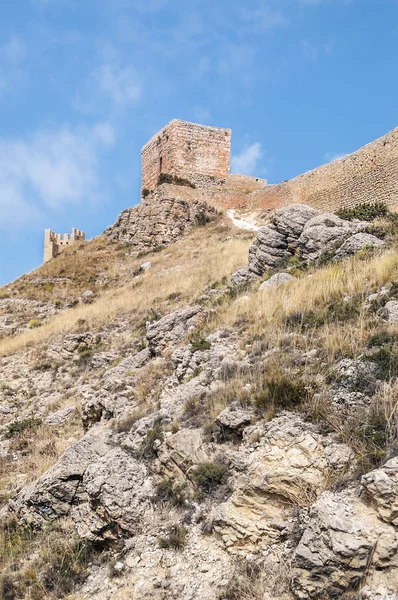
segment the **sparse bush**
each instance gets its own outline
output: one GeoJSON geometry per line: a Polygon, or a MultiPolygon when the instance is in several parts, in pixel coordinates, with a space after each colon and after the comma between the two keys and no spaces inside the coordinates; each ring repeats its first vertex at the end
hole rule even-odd
{"type": "Polygon", "coordinates": [[[38,418],[31,417],[24,419],[20,420],[16,420],[7,425],[5,433],[3,435],[4,439],[11,439],[20,436],[28,430],[33,430],[42,425],[42,420],[38,418]]]}
{"type": "Polygon", "coordinates": [[[265,381],[263,389],[258,391],[255,396],[255,404],[260,410],[264,410],[272,408],[277,409],[290,409],[301,405],[309,398],[309,386],[307,382],[299,376],[294,377],[282,374],[276,374],[265,381]]]}
{"type": "Polygon", "coordinates": [[[31,319],[28,323],[28,327],[32,329],[40,327],[42,324],[42,322],[40,320],[36,319],[31,319]]]}
{"type": "Polygon", "coordinates": [[[198,227],[201,227],[207,225],[212,220],[211,217],[205,212],[204,211],[197,213],[195,216],[195,222],[198,227]]]}
{"type": "Polygon", "coordinates": [[[158,543],[161,548],[168,549],[172,549],[179,550],[183,548],[186,544],[186,540],[188,532],[186,528],[180,524],[176,524],[169,527],[167,531],[166,536],[159,537],[158,543]]]}
{"type": "Polygon", "coordinates": [[[211,343],[206,340],[202,338],[197,338],[199,339],[196,339],[191,342],[191,346],[194,351],[202,351],[209,350],[211,347],[211,343]]]}
{"type": "Polygon", "coordinates": [[[169,501],[174,505],[178,507],[182,506],[186,504],[187,496],[187,487],[186,483],[178,484],[174,483],[170,478],[166,477],[157,484],[154,499],[157,502],[162,502],[169,501]]]}
{"type": "Polygon", "coordinates": [[[151,192],[148,188],[144,188],[141,193],[143,198],[145,198],[149,196],[151,192]]]}
{"type": "Polygon", "coordinates": [[[72,532],[69,527],[65,527],[61,524],[53,525],[51,529],[36,535],[31,529],[21,527],[16,520],[8,520],[0,526],[0,597],[5,600],[15,600],[19,598],[29,598],[33,600],[40,600],[44,598],[55,600],[73,592],[77,586],[82,584],[88,574],[88,567],[95,557],[101,555],[101,550],[95,548],[72,532]]]}
{"type": "Polygon", "coordinates": [[[179,177],[178,176],[165,173],[161,173],[158,178],[158,185],[161,185],[166,183],[168,184],[172,184],[180,186],[189,187],[194,189],[196,186],[193,184],[187,179],[179,177]]]}
{"type": "Polygon", "coordinates": [[[343,219],[350,221],[354,219],[358,219],[364,221],[372,221],[379,217],[385,217],[389,212],[388,206],[382,202],[373,202],[371,203],[365,203],[359,204],[353,208],[339,209],[341,210],[336,211],[336,215],[343,219]]]}
{"type": "Polygon", "coordinates": [[[154,458],[156,455],[156,451],[157,441],[163,441],[163,431],[160,423],[156,423],[153,428],[148,431],[141,443],[139,455],[143,458],[154,458]]]}
{"type": "Polygon", "coordinates": [[[398,339],[396,334],[388,331],[381,331],[370,338],[368,342],[368,347],[373,349],[372,353],[363,357],[363,360],[368,360],[376,363],[379,368],[380,376],[385,380],[386,380],[398,377],[398,339]]]}
{"type": "Polygon", "coordinates": [[[216,462],[204,462],[198,464],[192,473],[192,477],[195,483],[201,491],[209,493],[222,484],[226,483],[228,472],[226,465],[216,462]]]}

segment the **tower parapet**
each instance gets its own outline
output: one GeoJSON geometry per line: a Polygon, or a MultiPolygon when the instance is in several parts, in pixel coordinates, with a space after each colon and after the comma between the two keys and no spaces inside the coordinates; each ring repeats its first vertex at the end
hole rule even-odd
{"type": "Polygon", "coordinates": [[[45,263],[59,255],[66,247],[71,245],[78,241],[85,241],[85,234],[83,231],[73,228],[71,234],[63,234],[55,233],[50,229],[45,229],[44,242],[44,263],[45,263]]]}

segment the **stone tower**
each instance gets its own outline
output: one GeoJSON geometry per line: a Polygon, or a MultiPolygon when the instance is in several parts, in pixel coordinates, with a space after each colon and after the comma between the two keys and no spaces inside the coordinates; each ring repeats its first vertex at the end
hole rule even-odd
{"type": "Polygon", "coordinates": [[[59,255],[66,247],[73,244],[78,241],[85,241],[85,233],[73,227],[71,234],[64,234],[64,235],[55,233],[50,229],[45,229],[44,246],[44,263],[45,263],[59,255]]]}
{"type": "Polygon", "coordinates": [[[230,164],[231,130],[201,125],[175,119],[173,120],[147,142],[142,149],[142,188],[152,189],[156,186],[161,173],[168,174],[188,179],[193,183],[200,182],[201,178],[210,178],[225,179],[229,174],[230,164]]]}

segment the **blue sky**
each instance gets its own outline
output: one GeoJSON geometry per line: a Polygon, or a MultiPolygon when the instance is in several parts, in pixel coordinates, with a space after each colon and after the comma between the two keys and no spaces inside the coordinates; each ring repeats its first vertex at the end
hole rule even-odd
{"type": "Polygon", "coordinates": [[[0,286],[41,264],[43,231],[47,226],[58,232],[69,232],[73,226],[85,230],[89,237],[96,236],[115,220],[120,211],[139,202],[141,145],[173,117],[232,129],[233,171],[266,177],[272,183],[282,181],[354,150],[397,126],[398,0],[8,0],[0,3],[0,286]]]}

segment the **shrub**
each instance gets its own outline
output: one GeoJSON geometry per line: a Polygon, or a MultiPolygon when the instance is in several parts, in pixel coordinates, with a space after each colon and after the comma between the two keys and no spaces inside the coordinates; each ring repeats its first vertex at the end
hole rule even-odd
{"type": "Polygon", "coordinates": [[[366,360],[374,362],[378,365],[381,377],[385,380],[398,377],[398,350],[397,335],[391,332],[384,330],[370,337],[368,343],[368,347],[375,350],[371,354],[363,356],[363,360],[366,360]]]}
{"type": "Polygon", "coordinates": [[[187,496],[187,487],[186,483],[179,484],[175,484],[170,478],[165,477],[157,484],[154,499],[157,502],[161,502],[170,501],[174,505],[178,507],[182,506],[186,504],[187,496]]]}
{"type": "Polygon", "coordinates": [[[195,221],[196,225],[200,227],[205,225],[212,221],[211,217],[205,212],[203,210],[195,215],[195,221]]]}
{"type": "Polygon", "coordinates": [[[262,410],[272,407],[279,409],[289,409],[303,404],[308,398],[309,394],[308,383],[303,380],[300,376],[294,379],[290,376],[280,374],[267,379],[262,390],[255,395],[255,403],[257,407],[262,410]]]}
{"type": "Polygon", "coordinates": [[[156,423],[153,428],[149,430],[141,443],[140,450],[140,457],[145,458],[154,458],[156,455],[156,443],[158,440],[163,441],[163,431],[160,423],[156,423]]]}
{"type": "Polygon", "coordinates": [[[184,526],[177,524],[168,527],[167,533],[165,537],[159,537],[158,541],[161,548],[168,549],[173,549],[178,550],[183,548],[186,544],[187,530],[184,526]]]}
{"type": "Polygon", "coordinates": [[[28,327],[31,328],[31,329],[40,327],[42,324],[42,322],[40,320],[36,319],[31,319],[28,324],[28,327]]]}
{"type": "Polygon", "coordinates": [[[146,198],[151,193],[149,189],[148,188],[144,188],[141,193],[143,198],[146,198]]]}
{"type": "Polygon", "coordinates": [[[211,343],[206,340],[202,338],[201,338],[194,340],[191,342],[191,346],[194,351],[202,351],[209,350],[211,347],[211,343]]]}
{"type": "Polygon", "coordinates": [[[357,438],[363,443],[365,451],[360,455],[359,460],[363,465],[365,471],[380,465],[385,458],[386,454],[386,449],[388,434],[388,424],[384,416],[377,412],[372,412],[367,418],[364,424],[356,432],[357,438]]]}
{"type": "Polygon", "coordinates": [[[226,465],[216,462],[204,462],[198,464],[193,472],[192,476],[195,483],[203,492],[209,493],[219,486],[225,483],[227,479],[227,473],[228,471],[226,465]]]}
{"type": "Polygon", "coordinates": [[[178,176],[165,173],[161,173],[158,178],[158,185],[161,185],[165,183],[170,184],[178,185],[179,186],[189,187],[193,188],[197,187],[188,180],[184,178],[178,177],[178,176]]]}
{"type": "Polygon", "coordinates": [[[6,431],[3,435],[4,439],[11,439],[20,436],[25,432],[36,428],[42,425],[42,420],[38,418],[31,417],[24,419],[20,420],[16,420],[12,422],[6,427],[6,431]]]}
{"type": "Polygon", "coordinates": [[[381,202],[373,202],[371,203],[367,203],[359,204],[353,208],[339,209],[336,213],[340,218],[351,221],[351,220],[356,219],[367,221],[372,221],[379,217],[383,217],[388,215],[389,211],[388,207],[385,203],[381,202]]]}

